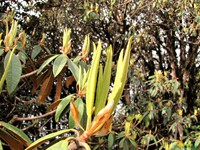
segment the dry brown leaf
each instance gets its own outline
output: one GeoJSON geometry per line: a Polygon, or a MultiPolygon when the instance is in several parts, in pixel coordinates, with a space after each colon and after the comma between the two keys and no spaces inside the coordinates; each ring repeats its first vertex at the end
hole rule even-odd
{"type": "Polygon", "coordinates": [[[62,76],[60,73],[57,78],[56,91],[55,97],[55,101],[60,99],[62,86],[62,76]]]}
{"type": "Polygon", "coordinates": [[[35,76],[36,80],[37,81],[33,82],[33,87],[31,91],[33,95],[35,93],[37,89],[44,80],[49,76],[50,72],[49,71],[44,73],[43,73],[38,77],[36,78],[35,76]]]}
{"type": "Polygon", "coordinates": [[[70,110],[72,114],[72,116],[76,124],[83,130],[84,130],[82,126],[80,125],[79,118],[79,112],[73,101],[71,101],[70,104],[70,110]]]}
{"type": "Polygon", "coordinates": [[[57,107],[60,103],[62,100],[63,99],[60,99],[58,100],[53,103],[48,107],[46,112],[49,112],[52,108],[53,110],[57,108],[57,107]]]}
{"type": "Polygon", "coordinates": [[[69,76],[68,78],[67,76],[66,83],[66,87],[69,88],[69,87],[73,82],[75,80],[74,76],[69,76]]]}
{"type": "Polygon", "coordinates": [[[49,78],[46,78],[41,86],[40,91],[37,98],[37,102],[39,103],[43,103],[44,101],[50,93],[53,85],[54,81],[53,73],[51,72],[49,76],[47,77],[49,78]]]}
{"type": "Polygon", "coordinates": [[[11,150],[23,150],[24,148],[22,143],[21,143],[16,139],[2,130],[0,130],[0,137],[10,146],[11,150]]]}
{"type": "Polygon", "coordinates": [[[108,134],[112,124],[113,117],[111,116],[108,121],[106,121],[101,129],[94,133],[94,135],[103,135],[108,134]]]}

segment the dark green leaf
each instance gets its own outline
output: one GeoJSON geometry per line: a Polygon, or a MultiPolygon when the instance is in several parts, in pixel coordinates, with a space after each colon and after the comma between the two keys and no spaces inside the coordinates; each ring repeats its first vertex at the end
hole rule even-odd
{"type": "Polygon", "coordinates": [[[67,62],[67,56],[64,54],[62,54],[56,58],[53,65],[53,74],[55,78],[62,70],[66,64],[67,62]]]}
{"type": "Polygon", "coordinates": [[[79,72],[79,68],[78,67],[75,63],[70,60],[68,60],[68,66],[72,73],[76,81],[78,81],[79,72]]]}
{"type": "Polygon", "coordinates": [[[62,113],[69,103],[73,95],[73,94],[69,95],[67,97],[63,98],[61,102],[59,104],[56,110],[55,119],[56,122],[58,122],[60,117],[62,113]]]}
{"type": "MultiPolygon", "coordinates": [[[[13,92],[16,88],[20,80],[21,75],[22,71],[22,68],[21,63],[18,58],[14,53],[13,55],[10,66],[8,72],[7,77],[6,75],[6,79],[7,89],[9,94],[12,94],[13,92]]],[[[7,54],[4,61],[4,68],[6,67],[8,60],[10,56],[10,52],[8,53],[7,54]]]]}
{"type": "Polygon", "coordinates": [[[31,55],[31,59],[36,59],[34,58],[38,56],[37,55],[41,52],[42,49],[40,45],[35,45],[33,48],[31,55]]]}

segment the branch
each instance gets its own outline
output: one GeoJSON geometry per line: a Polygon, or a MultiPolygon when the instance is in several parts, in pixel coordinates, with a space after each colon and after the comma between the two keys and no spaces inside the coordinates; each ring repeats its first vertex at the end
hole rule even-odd
{"type": "Polygon", "coordinates": [[[13,122],[18,121],[26,121],[38,119],[43,118],[55,113],[57,111],[55,110],[52,111],[47,113],[39,116],[32,117],[22,118],[18,117],[18,115],[14,115],[13,118],[8,122],[12,124],[13,122]]]}
{"type": "Polygon", "coordinates": [[[28,77],[37,73],[38,70],[35,70],[31,72],[23,75],[22,74],[21,79],[24,78],[28,77]]]}

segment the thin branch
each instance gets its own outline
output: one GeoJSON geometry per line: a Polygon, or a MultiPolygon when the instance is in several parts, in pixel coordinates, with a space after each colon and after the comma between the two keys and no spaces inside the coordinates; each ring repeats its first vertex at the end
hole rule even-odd
{"type": "Polygon", "coordinates": [[[17,101],[24,103],[22,104],[28,105],[36,102],[36,99],[32,99],[32,100],[25,101],[16,96],[15,95],[16,100],[19,100],[17,101]]]}
{"type": "Polygon", "coordinates": [[[18,121],[28,121],[42,118],[46,117],[55,113],[57,111],[55,110],[52,111],[47,113],[39,116],[32,117],[22,118],[18,117],[18,115],[14,115],[13,118],[8,122],[12,124],[13,122],[18,121]]]}
{"type": "Polygon", "coordinates": [[[161,142],[164,138],[161,138],[161,139],[154,143],[149,144],[148,146],[151,146],[156,145],[161,142]]]}
{"type": "Polygon", "coordinates": [[[14,106],[11,111],[10,111],[6,117],[7,119],[9,117],[11,113],[15,110],[16,106],[16,99],[14,99],[14,106]]]}
{"type": "Polygon", "coordinates": [[[35,70],[31,72],[23,75],[22,74],[21,79],[24,78],[28,77],[37,73],[38,70],[35,70]]]}
{"type": "Polygon", "coordinates": [[[55,110],[52,111],[42,115],[33,117],[21,118],[17,117],[16,120],[21,121],[26,121],[38,119],[43,118],[55,113],[57,111],[55,110]]]}

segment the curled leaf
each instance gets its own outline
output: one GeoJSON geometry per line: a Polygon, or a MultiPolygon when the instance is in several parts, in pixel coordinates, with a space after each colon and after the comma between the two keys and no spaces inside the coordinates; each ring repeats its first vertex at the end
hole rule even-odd
{"type": "Polygon", "coordinates": [[[88,132],[89,135],[91,135],[98,131],[105,123],[105,122],[109,120],[109,118],[110,118],[114,103],[114,100],[110,102],[101,110],[99,112],[96,116],[92,125],[92,126],[88,132]]]}
{"type": "Polygon", "coordinates": [[[79,121],[79,112],[73,101],[70,101],[70,110],[72,114],[74,120],[77,125],[84,131],[84,130],[79,121]]]}

